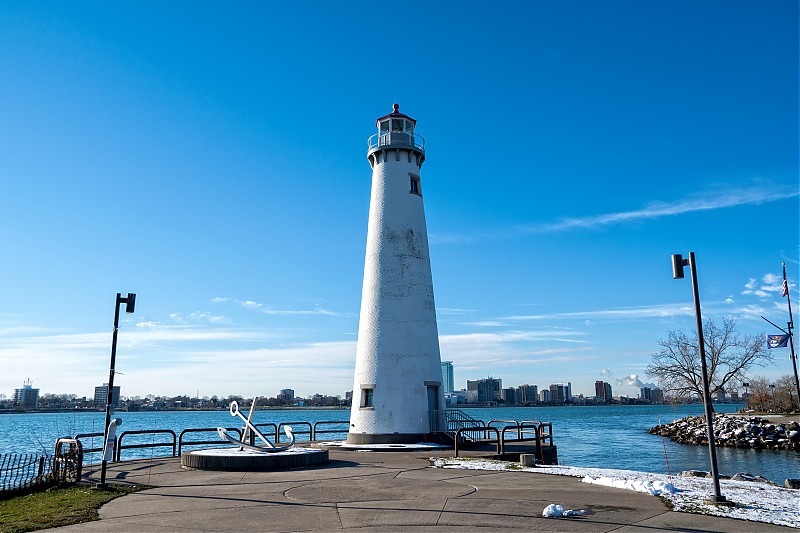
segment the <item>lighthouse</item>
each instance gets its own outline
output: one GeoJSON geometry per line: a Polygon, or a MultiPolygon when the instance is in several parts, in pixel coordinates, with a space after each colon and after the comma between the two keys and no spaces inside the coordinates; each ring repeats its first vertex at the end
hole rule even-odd
{"type": "Polygon", "coordinates": [[[369,138],[367,158],[373,170],[365,263],[348,444],[417,443],[438,428],[443,402],[442,375],[435,307],[420,170],[425,158],[424,139],[415,132],[416,120],[399,112],[399,104],[394,104],[392,113],[376,119],[377,133],[369,138]]]}

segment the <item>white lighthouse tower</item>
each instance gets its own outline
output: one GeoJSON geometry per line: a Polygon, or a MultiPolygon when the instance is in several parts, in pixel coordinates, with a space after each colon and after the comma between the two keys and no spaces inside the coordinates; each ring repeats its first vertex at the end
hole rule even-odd
{"type": "Polygon", "coordinates": [[[349,434],[347,442],[357,444],[417,442],[436,429],[443,403],[441,364],[420,170],[425,158],[424,141],[415,131],[415,120],[399,112],[399,104],[394,104],[392,113],[377,119],[378,133],[369,138],[368,159],[372,168],[372,182],[366,254],[349,434]]]}

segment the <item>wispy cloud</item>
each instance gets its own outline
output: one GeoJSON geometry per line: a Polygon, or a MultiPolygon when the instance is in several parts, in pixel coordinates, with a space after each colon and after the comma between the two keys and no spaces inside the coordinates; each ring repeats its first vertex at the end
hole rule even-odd
{"type": "Polygon", "coordinates": [[[334,311],[318,306],[308,309],[279,309],[265,304],[250,300],[240,300],[222,297],[216,297],[209,300],[213,303],[234,303],[245,309],[268,315],[275,315],[298,316],[308,315],[319,316],[348,317],[354,316],[354,313],[334,311]]]}
{"type": "Polygon", "coordinates": [[[700,196],[669,202],[654,202],[641,209],[581,217],[568,217],[556,222],[519,226],[522,230],[531,233],[545,233],[565,231],[576,229],[585,229],[678,215],[687,213],[728,208],[746,205],[757,205],[799,196],[800,193],[796,187],[769,185],[763,185],[712,192],[700,196]]]}
{"type": "Polygon", "coordinates": [[[436,310],[437,314],[442,315],[462,315],[476,312],[474,309],[449,308],[445,307],[437,307],[436,310]]]}
{"type": "Polygon", "coordinates": [[[782,294],[782,277],[773,273],[767,273],[762,276],[761,283],[758,283],[755,278],[750,278],[746,284],[744,290],[740,292],[743,295],[752,295],[763,299],[772,298],[777,294],[782,294]]]}
{"type": "Polygon", "coordinates": [[[534,315],[515,315],[501,318],[501,320],[512,320],[516,321],[525,320],[542,320],[558,318],[587,319],[625,319],[658,318],[689,315],[694,313],[693,308],[684,304],[663,304],[659,305],[617,308],[600,310],[534,315]]]}

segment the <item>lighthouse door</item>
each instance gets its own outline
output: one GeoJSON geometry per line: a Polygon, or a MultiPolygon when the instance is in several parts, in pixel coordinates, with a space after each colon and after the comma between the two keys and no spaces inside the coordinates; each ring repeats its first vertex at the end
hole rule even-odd
{"type": "Polygon", "coordinates": [[[427,390],[428,407],[430,426],[430,431],[433,432],[440,431],[439,424],[440,413],[439,396],[439,387],[428,385],[427,390]]]}

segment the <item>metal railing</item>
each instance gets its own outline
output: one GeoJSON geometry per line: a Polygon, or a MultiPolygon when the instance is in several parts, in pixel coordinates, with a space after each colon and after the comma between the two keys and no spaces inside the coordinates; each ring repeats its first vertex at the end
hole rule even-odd
{"type": "MultiPolygon", "coordinates": [[[[429,411],[430,431],[433,433],[445,433],[455,440],[458,430],[467,427],[484,427],[487,425],[481,420],[475,419],[459,409],[447,409],[442,411],[429,411]]],[[[484,432],[474,430],[461,432],[459,436],[465,440],[479,440],[484,432]]]]}
{"type": "Polygon", "coordinates": [[[121,451],[124,449],[134,449],[162,447],[172,447],[172,456],[176,457],[177,441],[177,437],[174,431],[170,430],[136,430],[134,431],[125,431],[119,436],[116,443],[114,461],[120,461],[121,451]],[[161,434],[171,435],[172,439],[171,442],[161,442],[141,443],[127,445],[123,445],[123,437],[131,435],[156,435],[161,434]]]}
{"type": "MultiPolygon", "coordinates": [[[[180,456],[186,446],[203,445],[230,444],[226,440],[188,440],[185,436],[190,434],[208,432],[216,432],[218,428],[187,428],[182,431],[178,437],[173,430],[149,430],[127,431],[115,437],[113,461],[119,461],[122,450],[154,448],[171,448],[171,456],[180,456]],[[166,442],[162,440],[157,442],[135,442],[131,444],[123,444],[123,437],[129,437],[135,435],[160,435],[172,436],[166,442]]],[[[313,424],[305,421],[284,422],[279,424],[272,423],[252,424],[267,436],[274,435],[276,445],[280,442],[284,426],[293,426],[295,436],[307,436],[308,441],[314,441],[322,434],[347,434],[349,427],[349,420],[342,421],[319,421],[313,424]],[[341,429],[319,429],[319,427],[337,425],[341,429]]],[[[73,438],[81,447],[84,456],[88,461],[93,453],[103,453],[103,432],[77,434],[73,438]],[[83,441],[96,438],[99,446],[86,446],[83,441]]],[[[241,428],[225,428],[238,435],[241,440],[242,432],[241,428]]],[[[250,444],[254,444],[256,439],[255,433],[250,432],[249,438],[250,444]]]]}
{"type": "MultiPolygon", "coordinates": [[[[261,423],[252,425],[262,432],[261,433],[267,436],[267,433],[262,428],[272,428],[271,433],[277,441],[278,427],[275,423],[261,423]]],[[[256,445],[256,437],[255,433],[251,431],[249,434],[249,445],[256,445]]]]}
{"type": "Polygon", "coordinates": [[[319,440],[319,434],[347,434],[349,430],[350,424],[349,420],[344,421],[319,421],[313,424],[313,429],[312,440],[319,440]],[[338,425],[340,426],[345,425],[344,430],[340,429],[318,429],[318,426],[324,426],[327,425],[338,425]]]}
{"type": "Polygon", "coordinates": [[[542,441],[543,445],[545,440],[549,440],[549,446],[553,446],[553,434],[552,423],[548,422],[534,421],[521,421],[520,426],[535,427],[537,432],[538,438],[542,441]],[[545,433],[545,427],[548,430],[545,433]]]}
{"type": "MultiPolygon", "coordinates": [[[[99,438],[100,447],[87,447],[81,442],[82,447],[84,454],[86,454],[103,451],[103,442],[104,432],[96,432],[94,433],[77,434],[72,438],[79,441],[83,439],[90,439],[99,438]]],[[[115,448],[116,446],[116,437],[115,439],[115,448]]]]}
{"type": "MultiPolygon", "coordinates": [[[[232,444],[229,441],[221,439],[211,440],[188,440],[184,441],[184,435],[196,433],[213,433],[217,434],[217,428],[192,428],[188,429],[184,429],[178,436],[177,453],[178,456],[182,455],[182,447],[187,446],[201,445],[232,444]]],[[[236,433],[241,440],[241,430],[238,428],[224,428],[229,432],[236,433]]]]}
{"type": "Polygon", "coordinates": [[[424,151],[424,146],[425,142],[423,137],[417,133],[403,132],[385,132],[383,133],[376,133],[369,137],[368,142],[368,151],[380,147],[399,146],[397,147],[410,146],[424,151]]]}
{"type": "Polygon", "coordinates": [[[308,441],[313,440],[313,428],[312,423],[300,421],[295,422],[283,422],[279,424],[275,434],[275,444],[280,443],[281,434],[282,434],[284,426],[292,426],[292,433],[297,437],[300,435],[308,435],[309,437],[308,441]],[[294,429],[297,426],[301,426],[308,427],[308,431],[301,430],[299,431],[294,429]]]}
{"type": "Polygon", "coordinates": [[[502,427],[503,433],[505,433],[505,429],[510,426],[515,427],[518,431],[517,435],[518,439],[522,439],[522,433],[520,427],[520,423],[515,420],[490,420],[487,424],[487,426],[493,426],[493,424],[507,424],[502,427]]]}
{"type": "Polygon", "coordinates": [[[499,430],[497,428],[485,426],[476,426],[474,427],[464,427],[456,431],[455,436],[455,442],[454,449],[455,457],[459,457],[459,444],[462,440],[462,433],[466,432],[477,431],[483,432],[485,434],[493,431],[496,437],[497,454],[501,456],[504,452],[504,442],[499,430]]]}

